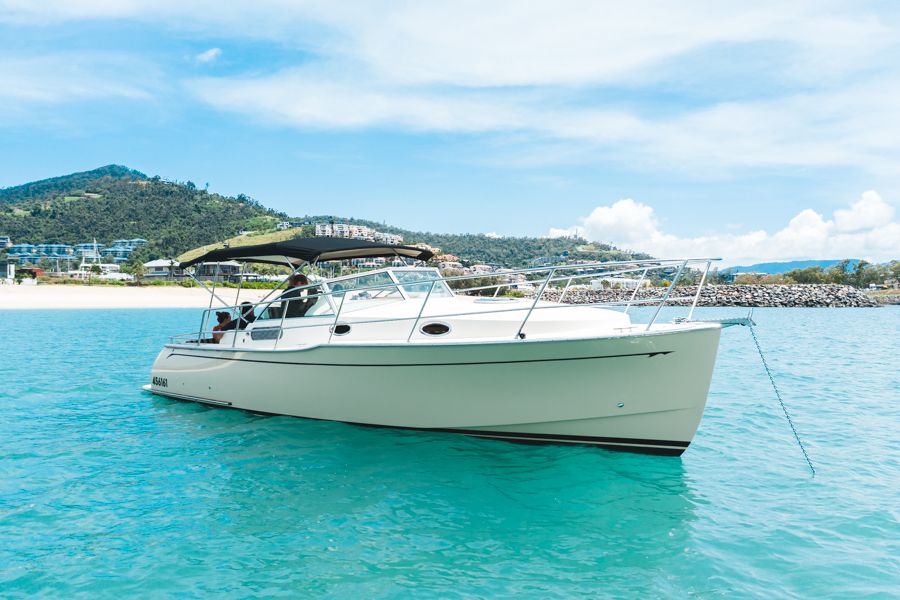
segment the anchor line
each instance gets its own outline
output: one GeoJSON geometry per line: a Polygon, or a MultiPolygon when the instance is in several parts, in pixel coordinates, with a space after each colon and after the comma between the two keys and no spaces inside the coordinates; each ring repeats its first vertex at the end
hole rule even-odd
{"type": "Polygon", "coordinates": [[[752,324],[749,327],[752,338],[760,356],[763,366],[772,386],[779,403],[788,422],[798,445],[814,477],[816,472],[805,447],[801,440],[797,430],[788,411],[764,355],[752,324]]]}

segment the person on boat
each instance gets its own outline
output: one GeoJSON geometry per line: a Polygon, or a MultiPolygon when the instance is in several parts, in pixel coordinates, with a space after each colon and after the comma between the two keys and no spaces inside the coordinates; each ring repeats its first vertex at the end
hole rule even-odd
{"type": "Polygon", "coordinates": [[[254,312],[253,305],[249,302],[243,302],[241,305],[241,314],[237,319],[233,319],[221,327],[220,331],[225,331],[238,329],[243,330],[256,319],[254,312]]]}
{"type": "Polygon", "coordinates": [[[233,326],[229,327],[230,324],[234,323],[231,313],[227,311],[220,311],[216,313],[218,325],[213,328],[212,343],[219,343],[223,336],[225,330],[234,328],[233,326]]]}
{"type": "Polygon", "coordinates": [[[281,295],[280,299],[287,304],[284,314],[285,318],[303,317],[309,309],[315,304],[318,298],[310,298],[302,299],[305,291],[308,295],[308,291],[300,289],[310,284],[306,276],[298,273],[291,277],[289,283],[290,289],[281,295]]]}

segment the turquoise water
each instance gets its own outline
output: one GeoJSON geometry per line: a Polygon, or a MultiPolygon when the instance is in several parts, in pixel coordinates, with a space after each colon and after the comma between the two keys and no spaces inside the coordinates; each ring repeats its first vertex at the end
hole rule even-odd
{"type": "MultiPolygon", "coordinates": [[[[4,351],[0,367],[0,596],[197,596],[416,597],[760,597],[819,598],[895,597],[900,591],[900,308],[876,309],[760,309],[758,335],[819,474],[812,478],[776,402],[746,328],[725,330],[706,414],[694,443],[681,459],[614,453],[589,448],[518,445],[456,436],[374,429],[280,417],[266,417],[157,398],[142,393],[153,358],[169,333],[189,331],[196,325],[198,311],[3,311],[4,351]]],[[[706,309],[699,316],[741,316],[740,309],[706,309]]]]}

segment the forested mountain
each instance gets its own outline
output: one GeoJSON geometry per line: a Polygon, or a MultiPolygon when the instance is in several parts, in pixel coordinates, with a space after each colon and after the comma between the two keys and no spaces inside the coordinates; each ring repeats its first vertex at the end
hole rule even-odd
{"type": "MultiPolygon", "coordinates": [[[[227,240],[242,230],[255,231],[270,230],[287,216],[266,208],[246,196],[228,197],[198,189],[192,182],[169,182],[119,165],[110,165],[93,170],[39,181],[0,190],[0,235],[8,235],[16,242],[73,244],[95,240],[105,245],[115,239],[145,238],[150,242],[137,256],[141,259],[174,257],[194,248],[227,240]]],[[[583,239],[522,237],[497,238],[481,234],[446,234],[405,230],[369,221],[332,216],[316,216],[299,218],[307,224],[332,221],[357,223],[381,231],[402,234],[405,243],[424,242],[468,262],[510,266],[525,266],[542,260],[557,261],[561,259],[613,260],[647,256],[626,253],[604,244],[592,244],[583,239]]],[[[296,231],[296,235],[312,235],[313,228],[308,225],[296,231]]],[[[241,243],[255,243],[250,239],[242,239],[241,243]]]]}
{"type": "Polygon", "coordinates": [[[181,183],[168,182],[121,166],[111,165],[94,170],[40,181],[0,190],[0,235],[9,235],[14,242],[71,244],[95,240],[106,244],[115,239],[143,238],[151,241],[144,254],[164,256],[173,256],[189,248],[231,237],[243,228],[253,229],[271,226],[283,216],[242,195],[235,198],[222,196],[199,189],[191,182],[181,183]]]}

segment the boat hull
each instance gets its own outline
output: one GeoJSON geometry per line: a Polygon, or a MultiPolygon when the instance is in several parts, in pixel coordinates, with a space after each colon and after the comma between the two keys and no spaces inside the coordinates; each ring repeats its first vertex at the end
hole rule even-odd
{"type": "Polygon", "coordinates": [[[694,325],[683,328],[606,338],[446,344],[330,344],[310,348],[261,351],[170,345],[163,349],[153,366],[151,392],[164,396],[265,413],[378,426],[457,433],[527,443],[589,444],[610,449],[680,456],[692,440],[703,414],[719,341],[720,327],[694,325]]]}

